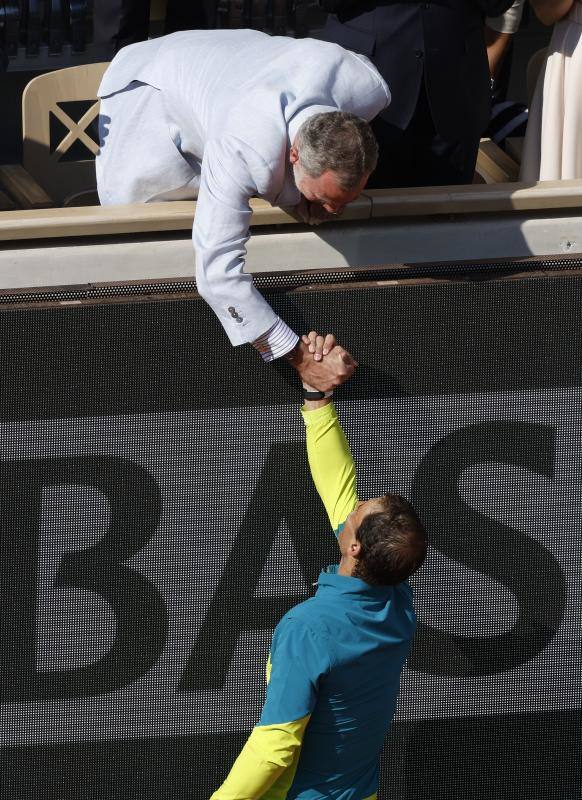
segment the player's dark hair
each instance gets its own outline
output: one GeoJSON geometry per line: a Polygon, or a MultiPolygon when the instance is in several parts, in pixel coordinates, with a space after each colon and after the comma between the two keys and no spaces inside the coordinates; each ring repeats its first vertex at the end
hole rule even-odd
{"type": "Polygon", "coordinates": [[[423,526],[411,504],[404,498],[398,495],[387,494],[378,499],[383,509],[375,513],[370,513],[364,518],[355,535],[360,544],[360,551],[357,557],[353,575],[372,585],[395,585],[403,581],[415,572],[424,563],[427,547],[427,537],[423,526]]]}

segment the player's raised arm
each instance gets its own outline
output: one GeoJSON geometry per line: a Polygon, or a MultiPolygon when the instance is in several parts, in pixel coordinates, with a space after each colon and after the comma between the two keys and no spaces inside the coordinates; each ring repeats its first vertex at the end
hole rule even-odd
{"type": "MultiPolygon", "coordinates": [[[[304,384],[304,405],[301,411],[306,427],[306,440],[308,457],[313,480],[327,512],[332,528],[337,536],[341,530],[343,524],[358,503],[355,466],[347,440],[339,422],[330,392],[325,395],[304,384]]],[[[341,357],[347,364],[356,365],[349,353],[337,345],[332,334],[324,337],[313,331],[302,339],[308,345],[315,358],[341,357]]]]}
{"type": "MultiPolygon", "coordinates": [[[[357,500],[354,462],[329,394],[304,385],[305,401],[302,411],[307,431],[307,448],[314,481],[337,535],[342,560],[320,572],[316,595],[287,612],[274,632],[267,674],[270,679],[262,714],[231,771],[211,800],[283,800],[287,797],[332,797],[371,798],[377,795],[378,754],[394,712],[401,670],[416,626],[411,590],[405,581],[423,562],[426,549],[426,534],[412,507],[402,496],[388,494],[362,502],[357,500]],[[343,713],[329,714],[334,702],[343,713]]],[[[357,366],[349,354],[335,344],[334,336],[322,337],[313,332],[301,342],[315,362],[332,357],[357,366]]]]}

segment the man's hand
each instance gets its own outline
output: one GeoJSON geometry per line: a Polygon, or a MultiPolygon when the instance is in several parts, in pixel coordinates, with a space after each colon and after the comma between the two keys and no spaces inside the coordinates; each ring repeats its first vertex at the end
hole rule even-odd
{"type": "Polygon", "coordinates": [[[287,355],[287,359],[297,371],[303,382],[320,391],[326,392],[335,389],[351,377],[357,367],[357,363],[345,349],[335,343],[335,338],[331,335],[321,337],[313,331],[309,337],[303,337],[292,352],[287,355]],[[334,342],[333,348],[328,350],[329,342],[334,342]],[[316,360],[317,355],[321,355],[321,360],[316,360]],[[309,344],[305,342],[305,338],[309,339],[309,344]],[[314,338],[312,342],[312,334],[314,338]]]}
{"type": "Polygon", "coordinates": [[[328,334],[325,336],[319,334],[315,331],[311,331],[308,335],[304,334],[301,338],[304,343],[308,346],[309,352],[313,354],[314,360],[321,361],[337,344],[335,336],[332,334],[328,334]]]}

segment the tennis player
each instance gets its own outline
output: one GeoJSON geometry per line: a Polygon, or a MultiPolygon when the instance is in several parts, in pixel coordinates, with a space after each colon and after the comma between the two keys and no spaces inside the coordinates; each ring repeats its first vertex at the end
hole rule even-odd
{"type": "MultiPolygon", "coordinates": [[[[424,562],[427,544],[425,531],[412,506],[403,498],[392,493],[364,501],[358,500],[354,461],[329,393],[320,393],[304,385],[304,405],[301,411],[306,429],[307,454],[315,486],[323,502],[341,552],[340,563],[321,571],[315,596],[290,610],[275,628],[267,670],[267,694],[261,717],[222,786],[210,798],[217,800],[375,800],[378,784],[378,764],[383,742],[394,714],[401,673],[416,626],[409,578],[424,562]]],[[[334,336],[321,337],[315,331],[302,339],[313,354],[324,357],[336,347],[334,336]]]]}

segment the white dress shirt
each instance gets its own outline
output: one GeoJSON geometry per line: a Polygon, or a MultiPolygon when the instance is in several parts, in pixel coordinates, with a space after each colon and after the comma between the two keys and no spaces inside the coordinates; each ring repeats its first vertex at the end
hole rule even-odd
{"type": "Polygon", "coordinates": [[[334,44],[313,40],[271,36],[252,30],[182,31],[121,49],[106,71],[98,93],[102,100],[100,122],[102,144],[96,165],[100,199],[105,204],[191,197],[198,199],[193,231],[198,290],[215,311],[233,345],[263,339],[262,354],[267,360],[289,351],[297,339],[253,286],[252,277],[243,272],[251,214],[249,199],[257,195],[276,205],[296,205],[300,198],[288,161],[290,145],[303,121],[321,111],[345,110],[371,121],[390,101],[389,88],[369,61],[334,44]]]}

